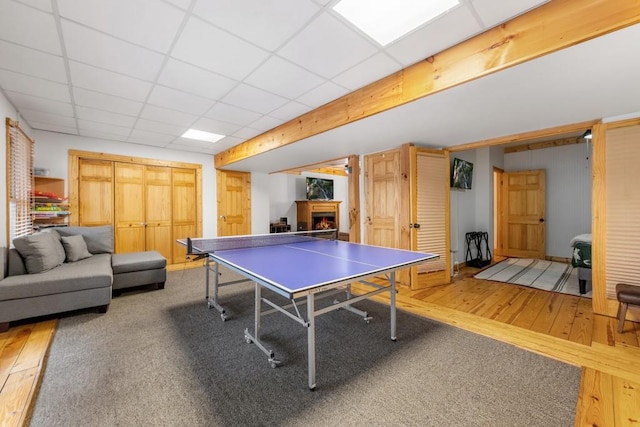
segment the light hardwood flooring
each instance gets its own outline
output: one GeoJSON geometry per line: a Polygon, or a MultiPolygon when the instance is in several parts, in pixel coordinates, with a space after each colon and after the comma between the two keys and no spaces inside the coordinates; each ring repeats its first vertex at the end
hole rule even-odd
{"type": "MultiPolygon", "coordinates": [[[[576,411],[575,426],[625,426],[640,424],[640,323],[625,322],[624,333],[618,333],[616,319],[593,314],[590,299],[548,292],[495,282],[473,279],[474,269],[463,269],[449,285],[414,291],[404,288],[398,290],[397,305],[403,309],[486,336],[580,367],[582,376],[576,411]]],[[[47,353],[57,325],[57,319],[15,326],[0,335],[0,426],[22,426],[28,418],[29,408],[37,394],[39,382],[45,368],[47,353]]],[[[185,268],[181,264],[173,269],[185,268]]]]}

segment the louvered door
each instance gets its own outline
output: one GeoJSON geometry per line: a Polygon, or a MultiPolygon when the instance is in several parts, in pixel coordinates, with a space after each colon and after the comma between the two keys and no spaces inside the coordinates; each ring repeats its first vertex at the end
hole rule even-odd
{"type": "Polygon", "coordinates": [[[438,254],[439,258],[428,261],[417,266],[411,281],[413,289],[450,283],[449,208],[449,199],[448,170],[449,158],[448,153],[438,150],[414,149],[411,156],[416,160],[411,162],[415,166],[412,172],[414,194],[412,194],[412,249],[422,252],[438,254]]]}

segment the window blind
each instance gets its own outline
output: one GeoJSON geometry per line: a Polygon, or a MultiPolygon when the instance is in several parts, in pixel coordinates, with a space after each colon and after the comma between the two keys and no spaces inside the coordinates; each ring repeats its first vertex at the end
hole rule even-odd
{"type": "Polygon", "coordinates": [[[616,299],[615,287],[617,283],[626,283],[634,285],[640,285],[640,218],[640,189],[637,178],[638,159],[640,159],[640,125],[608,130],[606,134],[605,168],[606,172],[606,248],[605,252],[606,268],[606,293],[608,298],[616,299]]]}
{"type": "Polygon", "coordinates": [[[9,244],[17,237],[32,234],[33,226],[31,213],[32,203],[33,175],[33,140],[26,135],[17,122],[7,119],[6,123],[8,139],[7,162],[7,174],[9,233],[9,244]]]}

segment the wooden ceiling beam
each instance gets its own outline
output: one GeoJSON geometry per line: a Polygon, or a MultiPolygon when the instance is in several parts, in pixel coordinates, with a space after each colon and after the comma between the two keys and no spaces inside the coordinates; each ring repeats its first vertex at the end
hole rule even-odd
{"type": "Polygon", "coordinates": [[[554,0],[424,60],[335,100],[214,156],[214,166],[219,168],[353,122],[496,72],[635,24],[640,23],[640,2],[625,0],[554,0]]]}

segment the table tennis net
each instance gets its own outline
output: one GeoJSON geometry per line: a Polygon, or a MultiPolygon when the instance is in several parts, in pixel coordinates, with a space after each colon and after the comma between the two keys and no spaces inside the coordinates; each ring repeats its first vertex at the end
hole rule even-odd
{"type": "Polygon", "coordinates": [[[229,236],[217,238],[186,239],[188,254],[207,253],[212,253],[218,251],[247,248],[290,244],[299,243],[321,239],[335,240],[338,236],[338,231],[334,229],[329,230],[309,231],[257,235],[229,236]]]}

